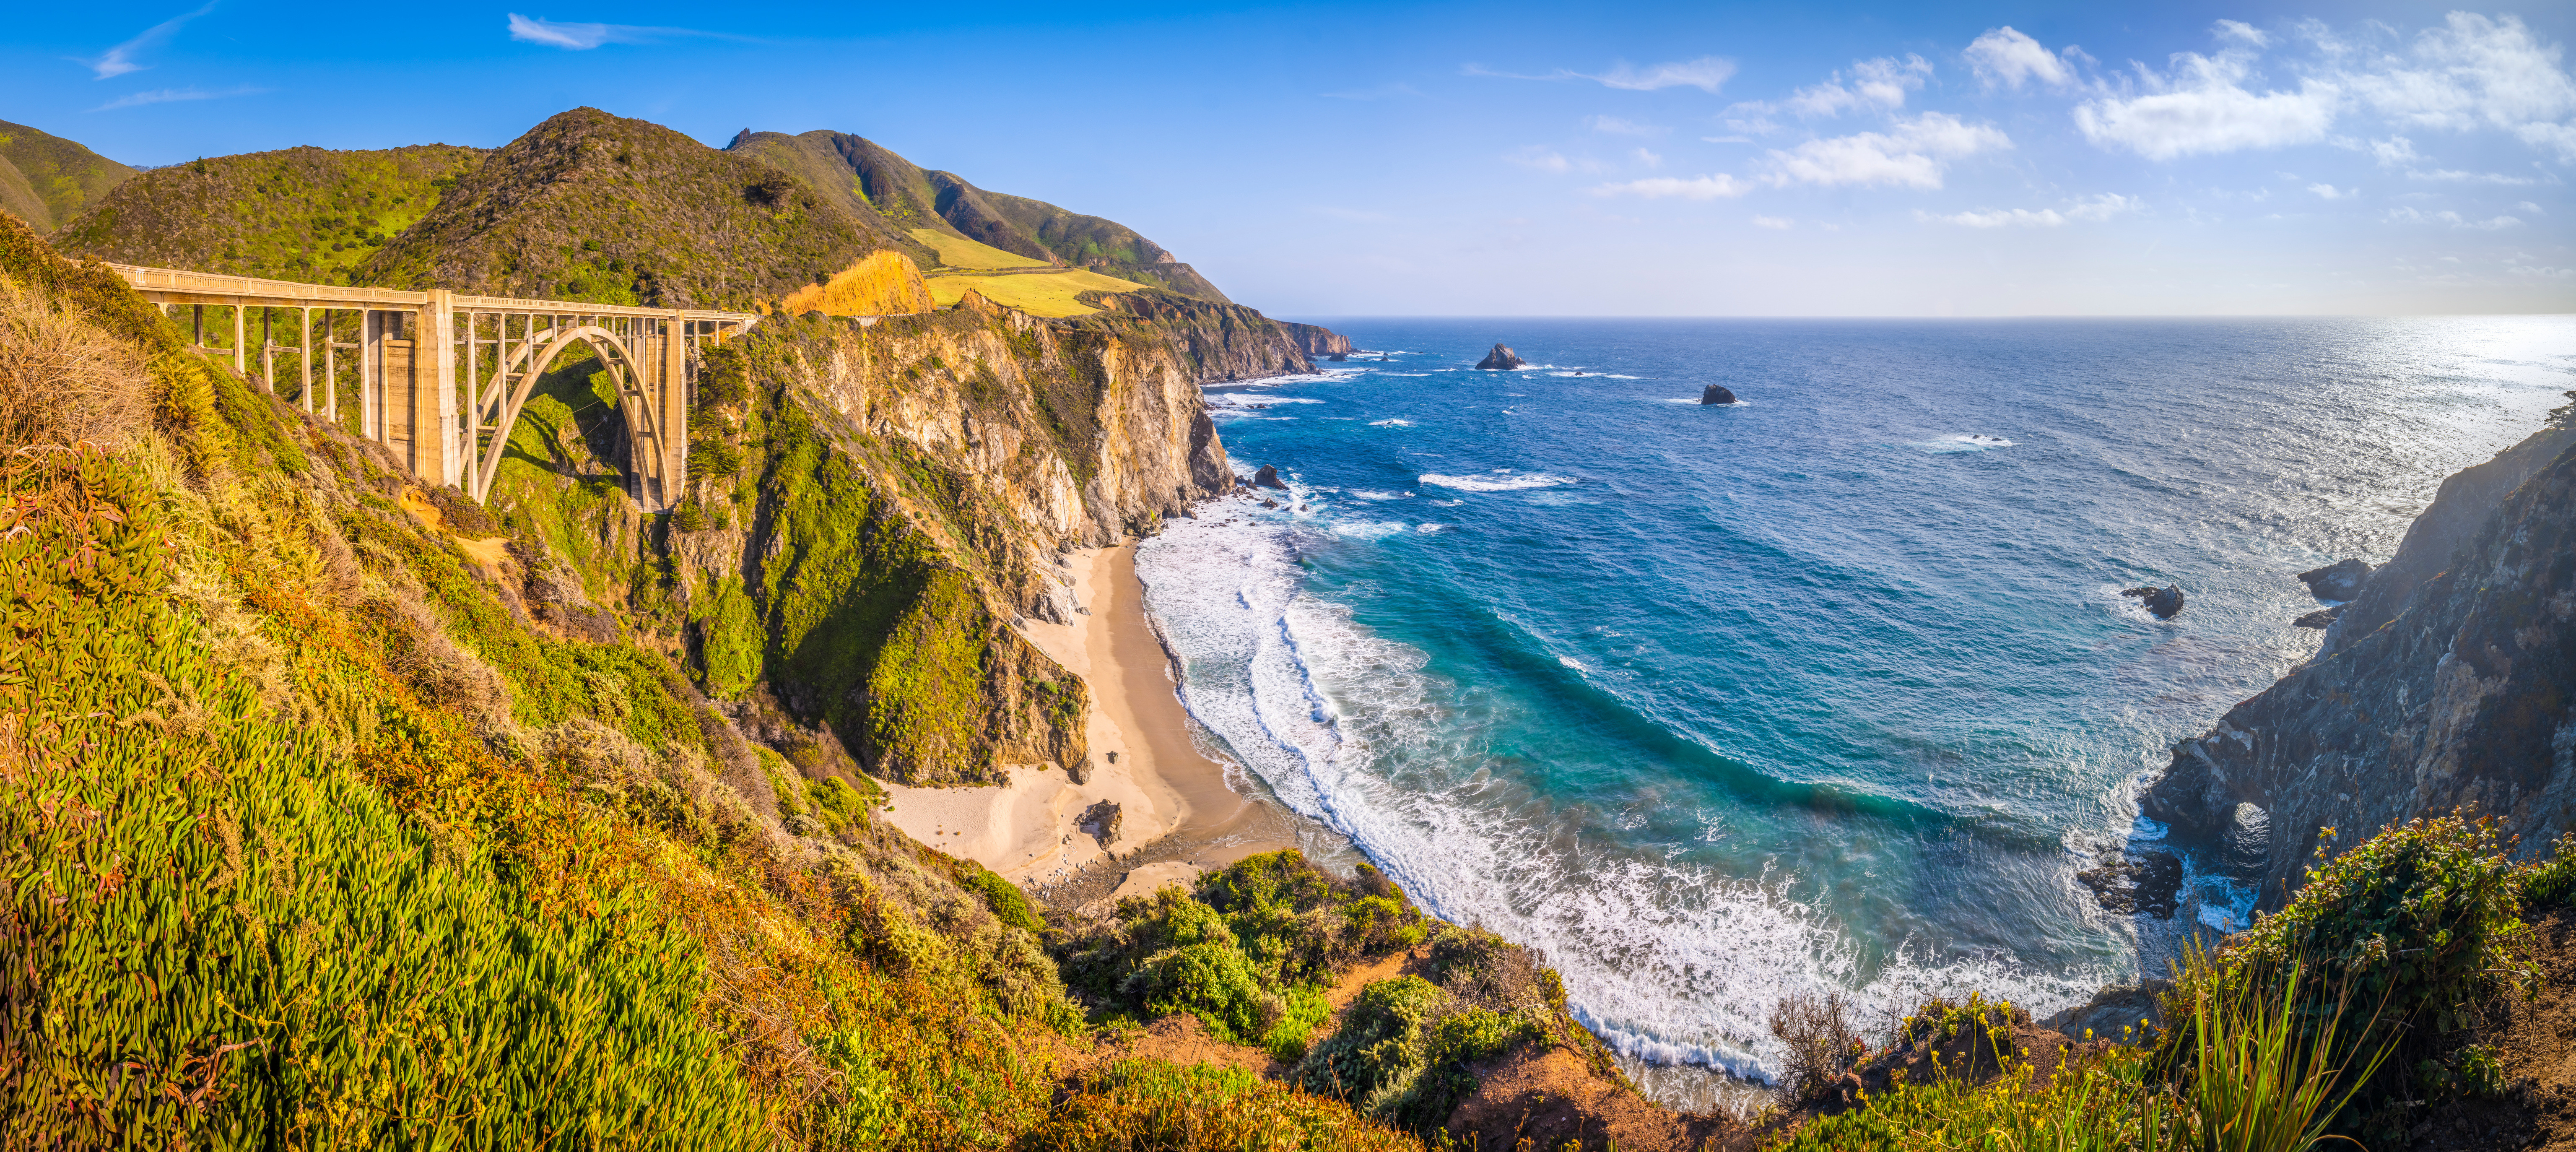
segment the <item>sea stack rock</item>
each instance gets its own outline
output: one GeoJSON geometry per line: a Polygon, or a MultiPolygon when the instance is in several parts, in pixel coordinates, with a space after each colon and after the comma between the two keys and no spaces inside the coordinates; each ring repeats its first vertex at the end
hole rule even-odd
{"type": "Polygon", "coordinates": [[[1253,481],[1253,485],[1284,491],[1289,489],[1274,466],[1265,464],[1258,471],[1253,481]]]}
{"type": "Polygon", "coordinates": [[[1483,360],[1475,367],[1480,370],[1510,370],[1522,367],[1526,364],[1511,348],[1501,343],[1497,343],[1483,360]]]}
{"type": "Polygon", "coordinates": [[[2169,619],[2178,614],[2184,606],[2184,596],[2178,586],[2168,586],[2161,589],[2149,586],[2124,590],[2121,595],[2142,599],[2145,608],[2159,619],[2169,619]]]}
{"type": "Polygon", "coordinates": [[[1076,830],[1092,836],[1104,850],[1117,840],[1123,824],[1123,815],[1119,803],[1103,800],[1095,803],[1078,816],[1075,826],[1076,830]]]}
{"type": "Polygon", "coordinates": [[[2334,564],[2297,574],[2296,578],[2307,584],[2315,598],[2322,602],[2344,602],[2359,598],[2365,581],[2374,569],[2372,565],[2354,558],[2347,558],[2334,564]]]}
{"type": "Polygon", "coordinates": [[[1712,384],[1706,387],[1699,402],[1703,405],[1730,405],[1738,402],[1737,397],[1725,386],[1712,384]]]}

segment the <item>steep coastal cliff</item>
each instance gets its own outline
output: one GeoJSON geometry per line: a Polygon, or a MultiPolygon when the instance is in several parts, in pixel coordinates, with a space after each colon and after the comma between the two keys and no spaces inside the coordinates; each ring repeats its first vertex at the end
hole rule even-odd
{"type": "Polygon", "coordinates": [[[2392,821],[2468,806],[2499,819],[2527,853],[2541,851],[2576,819],[2576,452],[2576,430],[2550,426],[2493,459],[2447,479],[2391,561],[2371,575],[2359,598],[2344,609],[2315,658],[2228,712],[2208,734],[2178,744],[2171,765],[2143,791],[2144,814],[2171,824],[2181,839],[2215,849],[2218,863],[2260,888],[2265,905],[2277,905],[2296,884],[2328,828],[2347,846],[2392,821]]]}

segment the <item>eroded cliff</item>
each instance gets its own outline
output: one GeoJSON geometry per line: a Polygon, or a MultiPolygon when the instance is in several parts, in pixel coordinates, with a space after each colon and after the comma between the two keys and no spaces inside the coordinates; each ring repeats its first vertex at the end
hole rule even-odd
{"type": "Polygon", "coordinates": [[[2576,451],[2576,431],[2553,427],[2446,482],[2392,561],[2372,575],[2360,598],[2345,609],[2316,658],[2228,712],[2208,734],[2178,744],[2171,764],[2141,795],[2143,813],[2172,825],[2181,840],[2215,848],[2214,861],[2261,887],[2262,901],[2274,906],[2293,888],[2329,829],[2348,845],[2392,821],[2464,806],[2498,817],[2529,853],[2539,851],[2576,817],[2576,451]]]}

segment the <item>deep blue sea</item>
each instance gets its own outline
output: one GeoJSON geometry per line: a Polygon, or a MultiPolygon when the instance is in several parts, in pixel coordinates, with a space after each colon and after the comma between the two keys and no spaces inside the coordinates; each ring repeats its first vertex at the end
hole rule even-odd
{"type": "Polygon", "coordinates": [[[2235,927],[2245,895],[2195,873],[2192,903],[2172,922],[2105,914],[2073,876],[2098,854],[2161,831],[2137,820],[2131,792],[2142,769],[2311,654],[2319,635],[2288,624],[2316,604],[2290,574],[2349,555],[2384,562],[2443,477],[2527,435],[2576,383],[2576,318],[1861,321],[1322,319],[1373,353],[1317,375],[1208,388],[1237,472],[1274,464],[1294,485],[1282,508],[1224,500],[1139,548],[1152,612],[1186,665],[1185,701],[1209,740],[1281,801],[1348,838],[1430,910],[1543,950],[1584,1021],[1632,1060],[1763,1075],[1776,1053],[1763,1021],[1785,992],[1842,989],[1871,1023],[1931,991],[1979,988],[2048,1011],[2164,961],[2183,933],[2235,927]],[[2144,583],[2181,585],[2188,608],[2160,623],[2117,592],[2144,583]],[[1498,339],[1533,365],[1510,373],[1471,369],[1498,339]],[[1707,383],[1727,385],[1741,405],[1697,405],[1707,383]]]}

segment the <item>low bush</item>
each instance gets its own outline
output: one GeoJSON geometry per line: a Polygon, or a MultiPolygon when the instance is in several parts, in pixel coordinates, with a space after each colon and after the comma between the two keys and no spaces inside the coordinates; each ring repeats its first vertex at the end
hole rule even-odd
{"type": "Polygon", "coordinates": [[[1839,992],[1820,996],[1801,992],[1781,999],[1770,1016],[1768,1030],[1785,1045],[1781,1085],[1795,1101],[1820,1097],[1851,1062],[1859,1038],[1850,1021],[1848,1007],[1839,992]]]}
{"type": "Polygon", "coordinates": [[[1139,1059],[1117,1062],[1101,1073],[1083,1078],[1049,1121],[1027,1134],[1015,1147],[1026,1152],[1417,1152],[1423,1147],[1411,1137],[1367,1120],[1343,1102],[1309,1095],[1236,1069],[1139,1059]]]}

